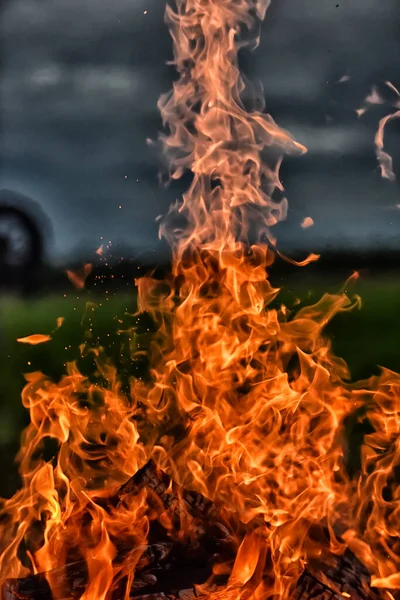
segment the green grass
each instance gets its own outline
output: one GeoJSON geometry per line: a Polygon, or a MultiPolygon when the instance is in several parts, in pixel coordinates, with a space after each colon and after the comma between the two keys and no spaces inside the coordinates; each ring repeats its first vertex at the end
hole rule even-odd
{"type": "MultiPolygon", "coordinates": [[[[27,416],[20,399],[24,381],[23,373],[39,370],[55,378],[60,377],[64,373],[66,363],[78,357],[78,346],[85,338],[85,332],[91,329],[95,340],[106,346],[109,354],[113,355],[119,368],[131,373],[132,365],[127,356],[124,367],[117,331],[126,325],[127,314],[135,311],[135,298],[133,290],[131,295],[92,296],[85,294],[54,295],[28,301],[16,298],[0,298],[1,331],[2,343],[0,350],[0,447],[4,463],[11,462],[17,448],[20,432],[27,422],[27,416]],[[50,342],[35,346],[18,343],[17,338],[37,333],[53,335],[50,342]],[[61,328],[57,328],[57,317],[65,317],[61,328]],[[95,304],[87,306],[88,301],[95,304]]],[[[341,314],[327,327],[335,352],[347,361],[354,379],[363,378],[377,372],[377,365],[382,365],[396,371],[400,370],[400,353],[398,347],[400,335],[400,280],[393,276],[379,279],[362,278],[350,286],[349,295],[358,294],[362,297],[362,309],[341,314]]],[[[343,282],[302,276],[301,272],[284,290],[281,298],[289,303],[298,296],[305,305],[318,300],[324,292],[338,292],[343,282]]],[[[6,485],[0,483],[0,496],[15,484],[6,485]]]]}
{"type": "Polygon", "coordinates": [[[20,402],[21,392],[25,382],[24,373],[35,371],[41,371],[55,378],[60,377],[65,371],[65,364],[79,357],[79,346],[84,340],[88,331],[92,328],[94,337],[103,345],[111,345],[110,352],[125,313],[135,311],[135,298],[124,295],[97,296],[94,298],[87,294],[79,295],[72,293],[65,295],[54,295],[38,299],[23,300],[19,298],[7,297],[0,298],[1,331],[2,343],[0,353],[0,446],[11,443],[15,440],[26,420],[26,412],[20,402]],[[53,336],[50,342],[32,346],[17,342],[18,338],[25,337],[33,334],[47,334],[53,336]],[[58,329],[57,320],[61,316],[64,320],[62,326],[58,329]]]}
{"type": "Polygon", "coordinates": [[[379,372],[379,365],[400,372],[400,353],[399,349],[400,329],[400,280],[395,275],[370,278],[363,277],[347,286],[338,281],[327,282],[312,278],[305,283],[300,282],[293,286],[294,290],[306,304],[312,303],[318,300],[324,292],[336,293],[344,287],[350,299],[357,294],[361,299],[361,308],[339,314],[326,328],[326,332],[332,341],[334,351],[339,356],[345,359],[349,366],[353,380],[359,380],[379,372]]]}

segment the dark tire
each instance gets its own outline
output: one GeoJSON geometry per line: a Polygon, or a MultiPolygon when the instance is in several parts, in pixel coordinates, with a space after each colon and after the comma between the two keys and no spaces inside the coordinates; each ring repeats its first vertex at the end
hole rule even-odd
{"type": "Polygon", "coordinates": [[[40,287],[40,277],[46,255],[46,247],[52,236],[52,230],[49,220],[37,203],[23,195],[7,190],[0,190],[0,284],[3,289],[14,291],[16,289],[24,293],[31,293],[40,287]]]}

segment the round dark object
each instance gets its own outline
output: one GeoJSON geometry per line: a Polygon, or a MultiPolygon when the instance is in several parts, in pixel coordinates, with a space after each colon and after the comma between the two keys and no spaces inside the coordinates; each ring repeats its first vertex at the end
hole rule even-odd
{"type": "Polygon", "coordinates": [[[50,240],[52,233],[50,223],[38,204],[24,195],[8,190],[0,190],[0,285],[4,288],[12,288],[17,287],[29,292],[37,283],[39,271],[43,264],[46,252],[45,246],[50,240]]]}
{"type": "Polygon", "coordinates": [[[41,234],[32,219],[18,208],[6,206],[0,204],[0,263],[16,268],[26,267],[41,263],[43,259],[43,243],[41,234]]]}

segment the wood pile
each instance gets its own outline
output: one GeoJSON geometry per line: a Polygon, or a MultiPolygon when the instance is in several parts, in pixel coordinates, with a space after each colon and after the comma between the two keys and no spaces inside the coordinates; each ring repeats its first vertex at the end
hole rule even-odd
{"type": "MultiPolygon", "coordinates": [[[[199,597],[195,586],[207,581],[212,574],[212,564],[216,556],[233,559],[235,553],[233,538],[245,526],[239,522],[234,522],[211,502],[199,494],[187,491],[172,483],[169,477],[157,468],[154,463],[150,462],[121,488],[117,496],[111,500],[117,507],[128,496],[139,492],[143,487],[152,492],[165,508],[175,510],[178,516],[182,501],[193,522],[193,527],[196,533],[195,542],[173,542],[158,531],[150,532],[148,545],[137,548],[139,560],[135,562],[135,578],[129,596],[138,600],[191,600],[199,597]]],[[[309,570],[304,571],[297,584],[293,600],[342,600],[346,598],[353,600],[381,600],[385,597],[377,590],[371,589],[369,575],[365,568],[349,550],[341,556],[331,556],[328,564],[313,564],[309,570]]],[[[69,600],[80,597],[84,591],[87,578],[86,561],[76,561],[50,572],[54,597],[43,573],[29,576],[25,578],[8,580],[2,587],[2,600],[54,600],[69,600]]],[[[226,577],[222,575],[215,585],[226,583],[226,577]]],[[[393,600],[400,600],[400,594],[391,592],[393,600]]],[[[124,548],[120,552],[119,559],[124,560],[124,548]]],[[[119,600],[118,590],[115,591],[115,600],[119,600]]]]}

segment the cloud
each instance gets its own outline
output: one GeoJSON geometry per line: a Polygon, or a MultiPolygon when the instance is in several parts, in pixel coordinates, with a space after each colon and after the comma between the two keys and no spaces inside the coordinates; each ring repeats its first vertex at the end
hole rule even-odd
{"type": "Polygon", "coordinates": [[[354,157],[362,155],[369,147],[372,151],[373,137],[368,129],[362,127],[359,123],[355,122],[347,125],[336,123],[322,125],[318,127],[307,126],[303,124],[295,123],[286,125],[287,129],[290,131],[294,138],[307,147],[309,153],[317,158],[322,157],[331,160],[338,156],[348,155],[350,161],[354,157]]]}
{"type": "MultiPolygon", "coordinates": [[[[2,134],[0,142],[2,161],[0,184],[31,195],[40,202],[53,221],[56,241],[55,252],[60,255],[87,239],[97,243],[100,235],[128,240],[137,245],[148,246],[155,243],[155,217],[166,210],[176,191],[159,189],[156,181],[157,161],[152,149],[146,145],[146,138],[156,136],[160,123],[156,105],[159,94],[171,86],[171,72],[165,63],[171,56],[171,41],[163,19],[164,3],[154,0],[12,0],[7,3],[2,13],[3,67],[0,83],[2,110],[2,134]]],[[[323,115],[328,94],[326,86],[336,62],[366,73],[378,64],[390,64],[391,40],[395,40],[393,17],[397,0],[355,0],[336,10],[334,3],[311,0],[276,0],[267,14],[260,48],[251,55],[250,76],[262,80],[268,101],[276,107],[285,106],[288,112],[282,124],[293,132],[300,142],[308,145],[310,156],[324,157],[329,161],[346,154],[351,158],[372,145],[371,131],[358,123],[329,125],[314,118],[317,108],[323,115]],[[369,41],[375,30],[375,43],[369,41]]],[[[331,181],[328,172],[324,182],[331,181]]]]}

